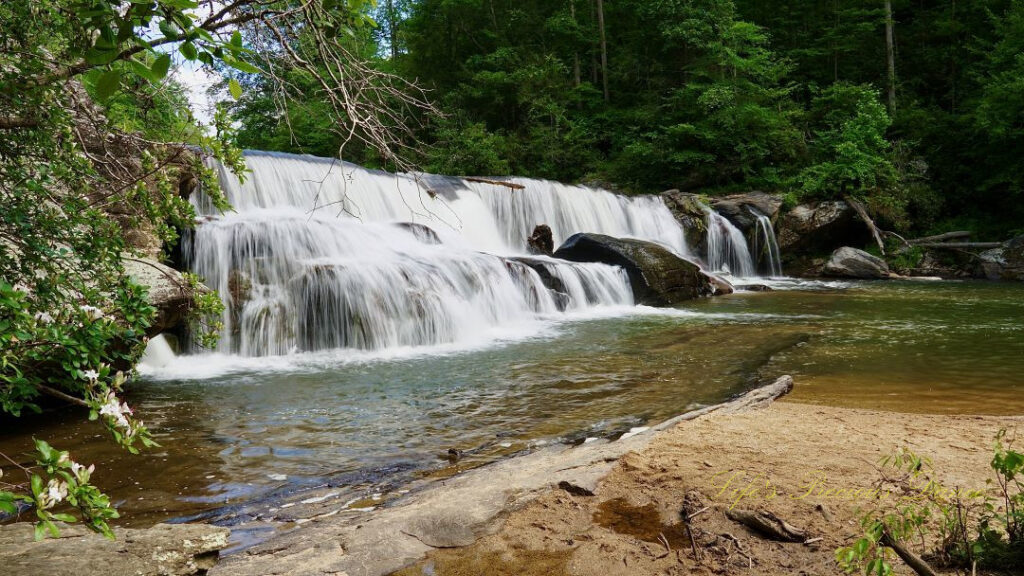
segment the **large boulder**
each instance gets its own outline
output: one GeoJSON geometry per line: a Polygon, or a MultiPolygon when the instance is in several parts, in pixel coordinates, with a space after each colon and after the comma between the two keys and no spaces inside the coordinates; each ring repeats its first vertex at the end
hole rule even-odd
{"type": "Polygon", "coordinates": [[[1024,234],[1008,241],[1001,247],[985,251],[979,255],[980,259],[980,266],[979,275],[992,280],[1024,281],[1024,234]]]}
{"type": "Polygon", "coordinates": [[[599,234],[579,233],[571,237],[554,253],[554,257],[577,262],[598,262],[622,267],[627,272],[636,303],[654,306],[672,306],[698,297],[711,295],[716,291],[698,265],[674,254],[662,246],[654,243],[631,239],[619,239],[599,234]]]}
{"type": "Polygon", "coordinates": [[[884,260],[861,250],[849,247],[841,247],[833,253],[823,269],[823,274],[827,276],[846,278],[865,279],[881,279],[890,277],[889,267],[884,260]]]}
{"type": "Polygon", "coordinates": [[[758,215],[765,216],[775,222],[783,202],[782,196],[770,194],[759,191],[746,192],[748,193],[737,194],[716,198],[711,201],[711,207],[746,234],[756,225],[758,215]]]}
{"type": "Polygon", "coordinates": [[[683,228],[687,245],[693,253],[702,254],[706,252],[707,207],[698,195],[674,189],[662,193],[663,200],[670,211],[683,228]]]}
{"type": "Polygon", "coordinates": [[[801,251],[817,251],[825,253],[843,245],[860,245],[870,240],[868,230],[858,218],[853,208],[843,201],[825,201],[799,205],[783,215],[779,220],[778,233],[779,244],[783,253],[801,251]]]}
{"type": "MultiPolygon", "coordinates": [[[[186,319],[194,301],[196,293],[180,272],[156,261],[142,258],[127,257],[122,259],[126,273],[137,283],[148,288],[148,302],[157,309],[156,319],[147,331],[147,336],[151,337],[181,325],[186,319]]],[[[197,288],[201,292],[208,292],[211,290],[200,283],[197,288]]]]}
{"type": "Polygon", "coordinates": [[[61,525],[59,538],[34,541],[32,523],[22,522],[0,527],[0,562],[6,573],[27,576],[186,576],[206,574],[218,561],[219,551],[228,545],[229,529],[200,524],[158,525],[148,529],[117,529],[117,540],[109,540],[80,526],[61,525]]]}

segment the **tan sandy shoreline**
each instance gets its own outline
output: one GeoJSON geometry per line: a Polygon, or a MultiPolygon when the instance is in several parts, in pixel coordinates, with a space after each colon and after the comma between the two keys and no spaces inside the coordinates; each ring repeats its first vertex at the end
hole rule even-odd
{"type": "MultiPolygon", "coordinates": [[[[1000,428],[1017,429],[1024,421],[1024,417],[921,415],[873,411],[783,402],[771,406],[738,414],[716,414],[681,423],[656,435],[644,448],[624,455],[589,497],[554,488],[509,516],[501,529],[468,547],[434,550],[427,559],[400,572],[403,576],[423,574],[446,576],[477,574],[498,575],[562,574],[603,576],[661,574],[839,574],[833,551],[859,536],[858,511],[865,503],[849,496],[851,490],[871,487],[880,475],[874,465],[885,455],[905,447],[934,460],[934,480],[946,487],[984,488],[995,435],[1000,428]],[[742,494],[739,507],[763,508],[807,531],[810,538],[823,538],[812,544],[770,542],[725,517],[725,509],[742,494]],[[694,543],[678,521],[685,505],[691,511],[709,507],[693,519],[694,543]],[[694,559],[693,548],[699,548],[700,562],[694,559]]],[[[911,573],[897,561],[897,573],[911,573]]]]}

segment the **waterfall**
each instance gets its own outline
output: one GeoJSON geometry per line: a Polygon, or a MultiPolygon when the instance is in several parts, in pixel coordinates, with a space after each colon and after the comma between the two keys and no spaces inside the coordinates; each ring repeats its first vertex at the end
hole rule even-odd
{"type": "Polygon", "coordinates": [[[783,276],[780,253],[774,229],[770,218],[761,214],[755,214],[757,220],[753,240],[754,252],[757,256],[759,262],[765,263],[769,277],[777,278],[783,276]]]}
{"type": "Polygon", "coordinates": [[[711,208],[705,207],[706,212],[707,240],[707,265],[710,270],[718,272],[726,272],[738,277],[756,277],[756,266],[748,248],[746,239],[741,231],[727,219],[719,214],[711,208]]]}
{"type": "Polygon", "coordinates": [[[558,243],[575,232],[584,231],[656,241],[678,253],[686,254],[683,231],[659,197],[629,198],[601,190],[537,180],[514,179],[514,187],[426,175],[393,175],[325,159],[282,154],[246,153],[248,172],[243,182],[220,166],[220,183],[235,211],[220,216],[201,193],[192,200],[202,223],[182,241],[187,265],[220,294],[226,305],[218,351],[243,356],[269,356],[329,349],[384,350],[394,348],[475,341],[488,330],[533,319],[556,317],[597,306],[630,306],[634,300],[626,273],[616,266],[565,262],[546,257],[523,257],[525,240],[536,224],[549,224],[558,243]]]}

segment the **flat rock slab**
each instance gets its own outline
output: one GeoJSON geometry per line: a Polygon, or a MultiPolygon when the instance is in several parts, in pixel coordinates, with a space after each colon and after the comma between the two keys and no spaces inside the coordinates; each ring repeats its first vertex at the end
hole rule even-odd
{"type": "Polygon", "coordinates": [[[220,550],[227,546],[230,531],[225,528],[195,524],[170,525],[160,524],[148,529],[116,529],[117,540],[109,540],[82,527],[61,524],[60,537],[36,542],[33,538],[34,525],[24,522],[0,527],[0,572],[20,576],[187,576],[204,574],[217,562],[220,550]]]}

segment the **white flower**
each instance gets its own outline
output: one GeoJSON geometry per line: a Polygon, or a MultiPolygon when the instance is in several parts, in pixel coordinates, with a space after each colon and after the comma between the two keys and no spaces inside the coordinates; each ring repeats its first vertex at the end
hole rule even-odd
{"type": "Polygon", "coordinates": [[[13,289],[18,292],[25,294],[29,294],[30,290],[26,287],[23,285],[19,284],[14,286],[13,285],[13,289]]]}
{"type": "Polygon", "coordinates": [[[39,312],[34,315],[36,321],[46,324],[50,324],[54,321],[52,316],[47,312],[39,312]]]}
{"type": "Polygon", "coordinates": [[[104,317],[104,313],[99,308],[87,305],[80,306],[80,310],[86,313],[87,316],[90,320],[94,321],[98,320],[104,317]]]}
{"type": "Polygon", "coordinates": [[[96,370],[86,370],[88,371],[83,371],[82,375],[90,381],[90,382],[94,382],[98,379],[99,375],[96,370]]]}
{"type": "Polygon", "coordinates": [[[118,399],[114,393],[110,391],[104,404],[100,409],[100,414],[111,418],[115,423],[119,427],[131,433],[131,426],[125,414],[131,414],[131,411],[127,404],[119,403],[118,399]]]}
{"type": "Polygon", "coordinates": [[[71,464],[71,468],[73,475],[77,478],[80,483],[87,483],[91,475],[94,471],[96,465],[91,465],[87,467],[73,461],[71,464]]]}
{"type": "Polygon", "coordinates": [[[39,497],[39,504],[41,508],[46,509],[51,507],[61,502],[67,497],[68,489],[66,482],[55,479],[50,479],[48,483],[46,492],[39,497]]]}

